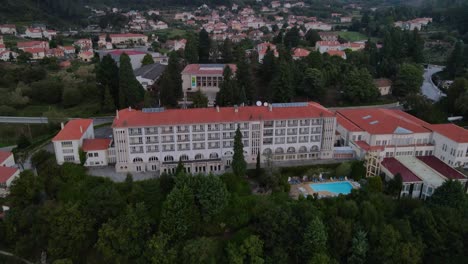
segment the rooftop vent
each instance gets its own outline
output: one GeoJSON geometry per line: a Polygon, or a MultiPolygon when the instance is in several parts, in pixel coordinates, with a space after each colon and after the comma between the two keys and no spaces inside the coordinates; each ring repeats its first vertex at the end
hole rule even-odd
{"type": "Polygon", "coordinates": [[[370,118],[373,116],[369,115],[367,115],[362,118],[363,119],[365,120],[370,118]]]}
{"type": "Polygon", "coordinates": [[[373,125],[377,124],[380,122],[378,121],[371,121],[370,124],[373,125]]]}

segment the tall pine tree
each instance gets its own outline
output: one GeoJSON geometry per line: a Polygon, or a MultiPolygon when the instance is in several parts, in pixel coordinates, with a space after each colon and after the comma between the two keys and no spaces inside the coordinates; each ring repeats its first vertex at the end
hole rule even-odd
{"type": "Polygon", "coordinates": [[[199,32],[198,49],[198,54],[199,60],[201,63],[205,63],[209,62],[210,56],[210,49],[211,41],[208,32],[204,29],[203,29],[199,32]]]}
{"type": "Polygon", "coordinates": [[[108,86],[109,91],[112,96],[115,106],[120,106],[119,101],[119,69],[116,63],[112,57],[108,54],[102,58],[102,59],[98,64],[96,68],[96,80],[100,89],[100,96],[103,104],[104,100],[105,90],[108,86]]]}
{"type": "Polygon", "coordinates": [[[222,55],[224,63],[230,63],[233,61],[234,57],[233,52],[232,41],[228,38],[226,38],[223,43],[222,51],[222,55]]]}
{"type": "Polygon", "coordinates": [[[236,80],[238,88],[240,92],[239,98],[242,103],[246,103],[253,102],[254,93],[253,89],[252,80],[251,69],[245,57],[245,51],[242,49],[240,49],[236,52],[241,53],[237,55],[238,58],[236,74],[236,80]]]}
{"type": "Polygon", "coordinates": [[[217,93],[216,98],[216,104],[220,106],[229,106],[237,103],[236,98],[238,97],[238,93],[237,84],[234,78],[233,79],[233,74],[232,70],[230,66],[226,65],[223,72],[223,80],[220,86],[220,91],[217,93]]]}
{"type": "Polygon", "coordinates": [[[193,34],[189,34],[187,38],[187,42],[184,50],[184,54],[185,58],[188,63],[198,63],[199,59],[198,48],[198,41],[194,35],[193,34]]]}
{"type": "Polygon", "coordinates": [[[119,104],[120,108],[124,108],[130,106],[136,106],[142,102],[144,95],[144,89],[135,77],[129,56],[124,53],[120,57],[119,80],[119,104]]]}
{"type": "Polygon", "coordinates": [[[181,71],[180,59],[176,52],[170,54],[169,62],[163,74],[159,83],[160,96],[161,104],[164,106],[173,107],[177,106],[178,99],[183,96],[182,86],[181,71]]]}
{"type": "Polygon", "coordinates": [[[234,151],[232,163],[232,168],[235,175],[241,177],[245,176],[247,165],[246,161],[245,161],[243,149],[242,134],[239,127],[238,127],[235,133],[234,142],[234,146],[233,151],[234,151]]]}
{"type": "Polygon", "coordinates": [[[279,70],[274,79],[271,86],[272,90],[273,98],[272,98],[274,102],[290,102],[294,95],[294,89],[292,85],[292,79],[290,69],[291,69],[289,65],[285,60],[280,62],[279,70]]]}

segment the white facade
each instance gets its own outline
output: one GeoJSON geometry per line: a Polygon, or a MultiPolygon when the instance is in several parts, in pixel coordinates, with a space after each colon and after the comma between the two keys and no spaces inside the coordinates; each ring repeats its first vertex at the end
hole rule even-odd
{"type": "Polygon", "coordinates": [[[42,31],[41,29],[31,28],[27,28],[25,32],[26,37],[36,39],[41,39],[43,36],[42,31]]]}
{"type": "Polygon", "coordinates": [[[433,139],[435,143],[435,151],[434,155],[451,166],[456,167],[464,167],[468,166],[468,142],[458,142],[451,139],[439,133],[435,132],[433,134],[433,139]]]}
{"type": "Polygon", "coordinates": [[[108,151],[107,149],[103,150],[99,150],[89,151],[86,153],[86,161],[84,165],[89,167],[96,166],[107,166],[109,162],[109,158],[108,151]]]}
{"type": "Polygon", "coordinates": [[[453,124],[442,124],[432,125],[399,110],[372,108],[366,109],[338,110],[338,120],[337,131],[340,135],[339,140],[342,145],[350,146],[356,151],[357,157],[364,158],[365,154],[370,151],[377,152],[380,158],[404,156],[435,156],[447,164],[453,167],[463,167],[468,165],[468,130],[464,129],[453,124]]]}
{"type": "Polygon", "coordinates": [[[57,164],[61,165],[65,162],[69,162],[79,164],[80,162],[79,149],[82,147],[84,139],[90,139],[94,138],[94,130],[92,120],[82,119],[78,119],[69,121],[66,126],[62,126],[62,129],[52,141],[54,146],[54,148],[57,164]]]}
{"type": "MultiPolygon", "coordinates": [[[[268,157],[277,162],[302,161],[333,158],[334,133],[337,119],[332,115],[323,116],[311,114],[310,116],[298,118],[293,116],[271,120],[263,120],[256,118],[250,120],[207,122],[193,120],[183,124],[179,122],[176,124],[133,126],[122,127],[115,124],[123,122],[127,119],[118,120],[133,110],[121,110],[114,121],[113,130],[117,162],[116,167],[117,172],[134,171],[149,171],[170,172],[174,170],[179,160],[183,161],[187,171],[193,173],[222,173],[232,162],[233,149],[235,130],[239,126],[243,135],[244,153],[246,163],[256,163],[257,153],[261,153],[261,160],[265,161],[268,157]]],[[[236,111],[252,111],[253,116],[257,107],[242,107],[238,108],[227,107],[218,109],[210,108],[199,110],[165,110],[169,111],[180,111],[180,115],[191,115],[189,111],[203,111],[206,115],[220,113],[237,116],[236,111]]],[[[136,113],[133,118],[146,118],[151,120],[158,115],[162,118],[166,115],[164,111],[159,113],[136,113]]],[[[271,107],[269,111],[280,112],[284,109],[271,107]]],[[[259,109],[268,107],[258,107],[259,109]]]]}
{"type": "Polygon", "coordinates": [[[10,153],[0,152],[0,154],[3,158],[3,156],[7,157],[2,160],[0,160],[0,166],[5,167],[11,167],[15,166],[15,162],[13,153],[10,153]]]}

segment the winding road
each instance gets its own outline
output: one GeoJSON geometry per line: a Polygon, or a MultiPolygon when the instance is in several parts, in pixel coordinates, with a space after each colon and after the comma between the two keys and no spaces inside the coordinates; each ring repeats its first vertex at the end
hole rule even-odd
{"type": "Polygon", "coordinates": [[[423,77],[424,77],[424,81],[421,87],[421,93],[431,100],[435,102],[440,101],[441,97],[445,96],[432,81],[432,75],[443,70],[444,68],[443,66],[433,65],[428,65],[427,69],[425,69],[423,77]]]}

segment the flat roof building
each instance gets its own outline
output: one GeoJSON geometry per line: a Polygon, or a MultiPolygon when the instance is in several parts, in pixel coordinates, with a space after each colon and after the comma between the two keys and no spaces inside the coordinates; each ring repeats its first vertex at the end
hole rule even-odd
{"type": "Polygon", "coordinates": [[[223,79],[223,72],[225,67],[228,66],[230,67],[234,75],[236,72],[237,68],[235,64],[188,64],[184,69],[181,74],[182,74],[182,83],[184,95],[184,101],[188,100],[190,94],[196,92],[199,88],[201,92],[207,96],[209,101],[209,107],[215,104],[216,95],[219,91],[220,86],[223,79]]]}

